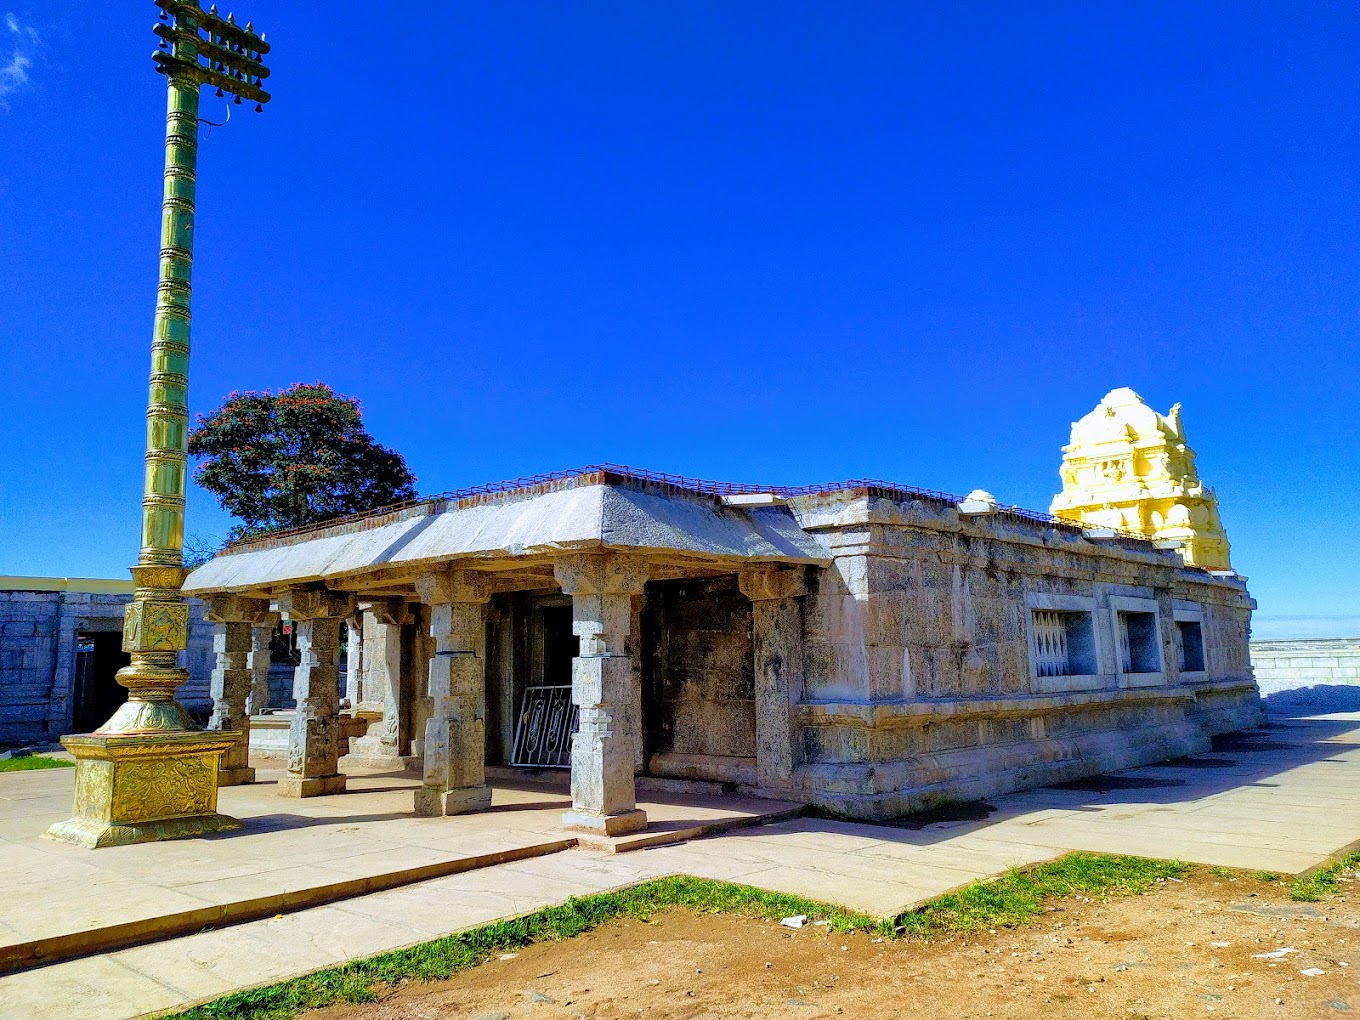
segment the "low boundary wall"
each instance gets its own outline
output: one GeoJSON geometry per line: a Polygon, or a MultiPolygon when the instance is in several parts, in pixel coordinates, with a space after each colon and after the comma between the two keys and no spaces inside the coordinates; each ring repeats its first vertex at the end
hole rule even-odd
{"type": "Polygon", "coordinates": [[[1360,638],[1332,638],[1324,639],[1250,641],[1250,656],[1257,681],[1264,687],[1285,681],[1290,685],[1338,684],[1360,684],[1360,638]]]}

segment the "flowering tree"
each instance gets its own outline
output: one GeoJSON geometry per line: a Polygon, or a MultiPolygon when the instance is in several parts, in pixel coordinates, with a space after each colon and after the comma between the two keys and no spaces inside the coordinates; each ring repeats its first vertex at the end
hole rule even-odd
{"type": "Polygon", "coordinates": [[[219,409],[199,417],[188,439],[189,454],[201,459],[194,476],[197,483],[215,495],[221,506],[241,522],[227,536],[232,540],[325,521],[413,498],[415,479],[401,454],[377,444],[364,428],[358,400],[334,393],[325,383],[298,384],[278,392],[232,392],[219,409]]]}

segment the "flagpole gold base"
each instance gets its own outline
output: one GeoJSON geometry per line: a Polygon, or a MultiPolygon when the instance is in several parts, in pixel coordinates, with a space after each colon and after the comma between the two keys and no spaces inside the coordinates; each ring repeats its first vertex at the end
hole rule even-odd
{"type": "Polygon", "coordinates": [[[90,848],[190,837],[240,828],[239,821],[216,812],[219,764],[222,754],[240,738],[238,733],[212,731],[165,731],[139,734],[84,734],[64,736],[61,743],[77,758],[73,817],[50,827],[45,836],[90,848]]]}

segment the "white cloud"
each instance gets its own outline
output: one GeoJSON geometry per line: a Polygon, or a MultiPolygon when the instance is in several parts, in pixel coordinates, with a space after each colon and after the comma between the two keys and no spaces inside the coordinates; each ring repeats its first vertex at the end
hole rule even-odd
{"type": "Polygon", "coordinates": [[[0,48],[0,109],[9,109],[4,99],[30,83],[29,69],[40,46],[39,33],[33,28],[24,24],[13,13],[5,12],[4,23],[9,33],[8,47],[0,48]],[[8,56],[3,52],[8,49],[8,56]]]}
{"type": "Polygon", "coordinates": [[[31,60],[18,51],[14,51],[7,64],[0,66],[0,97],[5,97],[29,81],[27,70],[31,65],[31,60]]]}

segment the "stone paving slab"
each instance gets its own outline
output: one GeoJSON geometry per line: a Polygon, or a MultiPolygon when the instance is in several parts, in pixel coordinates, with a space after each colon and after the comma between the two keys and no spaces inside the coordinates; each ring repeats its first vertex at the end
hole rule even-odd
{"type": "MultiPolygon", "coordinates": [[[[617,856],[579,849],[441,878],[291,914],[0,977],[0,1020],[65,1020],[75,1000],[87,1020],[118,1020],[173,1008],[517,914],[586,894],[676,872],[725,879],[832,901],[887,916],[974,879],[1081,849],[1289,872],[1307,869],[1360,836],[1360,713],[1309,720],[1293,719],[1262,734],[1259,750],[1243,746],[1202,756],[1203,761],[1234,760],[1230,769],[1171,763],[1120,772],[1110,789],[1041,789],[997,799],[990,817],[942,821],[913,829],[860,825],[805,818],[617,856]]],[[[0,785],[0,817],[9,803],[33,801],[0,785]]],[[[194,840],[173,853],[176,860],[195,861],[194,840]]],[[[362,856],[351,844],[332,863],[362,856]]],[[[435,821],[461,826],[485,815],[435,821]]],[[[343,821],[347,804],[327,808],[343,821]]],[[[0,903],[0,933],[9,917],[0,903]]]]}
{"type": "MultiPolygon", "coordinates": [[[[73,771],[56,770],[0,774],[0,812],[12,803],[22,805],[0,839],[0,874],[5,875],[7,896],[0,900],[0,973],[21,961],[39,960],[197,930],[227,918],[263,917],[510,860],[568,849],[577,837],[560,829],[560,816],[570,805],[570,794],[547,785],[501,782],[493,788],[493,807],[486,812],[452,818],[416,818],[410,810],[418,780],[399,774],[351,774],[348,793],[300,800],[279,798],[273,779],[279,774],[256,762],[263,783],[220,790],[218,807],[243,821],[242,830],[198,839],[91,850],[41,838],[48,824],[69,812],[73,771]]],[[[788,814],[795,805],[739,798],[663,798],[641,802],[661,837],[788,814]]]]}

